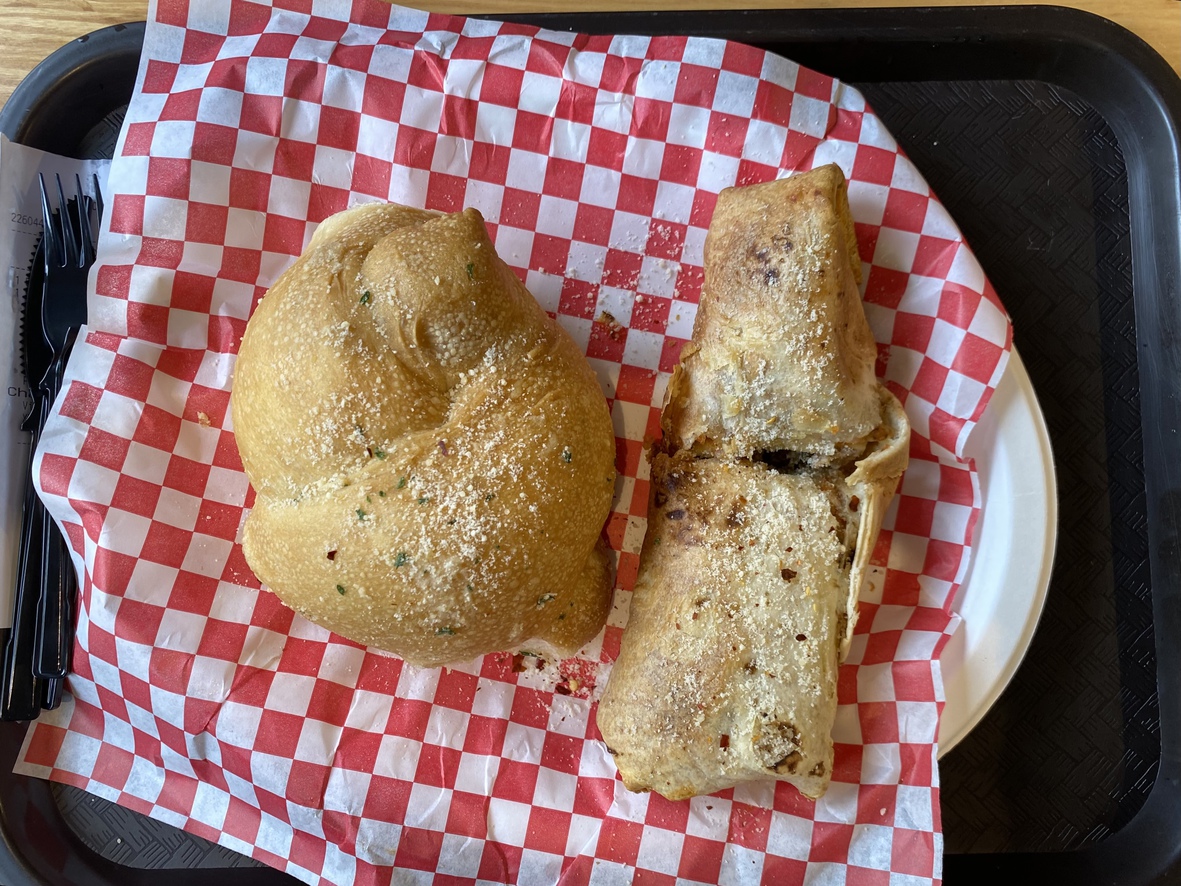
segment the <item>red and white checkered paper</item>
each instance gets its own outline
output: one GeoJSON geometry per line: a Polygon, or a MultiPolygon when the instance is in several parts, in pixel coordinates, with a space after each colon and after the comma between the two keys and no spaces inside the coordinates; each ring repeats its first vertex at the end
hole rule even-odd
{"type": "Polygon", "coordinates": [[[949,602],[965,572],[980,493],[962,446],[1003,372],[1012,333],[1004,311],[946,211],[855,89],[754,48],[707,38],[588,36],[392,8],[373,0],[280,0],[274,2],[154,2],[136,90],[114,160],[85,343],[78,346],[37,462],[42,493],[84,562],[82,603],[67,702],[31,727],[18,770],[72,784],[241,851],[312,883],[477,882],[934,883],[942,874],[935,736],[943,700],[937,656],[954,624],[949,602]],[[228,410],[235,354],[252,307],[330,213],[373,199],[441,209],[480,208],[501,255],[585,350],[613,407],[621,478],[607,532],[618,557],[617,599],[606,631],[564,669],[582,688],[514,670],[509,655],[493,655],[449,669],[419,669],[363,649],[296,616],[254,580],[235,539],[252,497],[236,451],[228,410]],[[702,247],[718,190],[764,180],[834,160],[845,169],[865,272],[865,307],[879,343],[878,371],[905,404],[914,428],[912,460],[881,539],[850,658],[840,672],[834,782],[816,804],[784,785],[758,783],[680,803],[625,791],[596,731],[593,699],[619,647],[645,523],[648,480],[642,440],[656,432],[663,388],[691,329],[702,278],[702,247]]]}

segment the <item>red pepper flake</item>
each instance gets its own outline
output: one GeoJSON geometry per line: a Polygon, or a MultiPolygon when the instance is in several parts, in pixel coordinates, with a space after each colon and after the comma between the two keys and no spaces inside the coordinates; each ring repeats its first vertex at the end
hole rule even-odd
{"type": "Polygon", "coordinates": [[[730,737],[727,733],[720,736],[719,743],[720,748],[724,749],[728,749],[730,745],[730,737]]]}
{"type": "Polygon", "coordinates": [[[849,507],[850,511],[855,512],[857,511],[859,507],[860,501],[859,497],[854,495],[850,498],[849,503],[849,507]]]}
{"type": "Polygon", "coordinates": [[[446,440],[438,440],[438,446],[441,453],[445,457],[449,455],[449,452],[446,440]]]}
{"type": "Polygon", "coordinates": [[[563,682],[558,684],[555,688],[555,693],[560,695],[567,696],[571,694],[571,690],[567,684],[563,682]]]}
{"type": "Polygon", "coordinates": [[[334,561],[336,557],[337,551],[335,550],[328,551],[326,556],[329,561],[334,561]]]}
{"type": "Polygon", "coordinates": [[[795,638],[798,641],[807,641],[807,636],[802,633],[798,633],[795,638]]]}

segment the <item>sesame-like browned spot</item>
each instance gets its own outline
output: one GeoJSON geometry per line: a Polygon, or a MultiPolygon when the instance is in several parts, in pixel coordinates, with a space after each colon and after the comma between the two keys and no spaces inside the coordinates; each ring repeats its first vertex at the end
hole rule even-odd
{"type": "Polygon", "coordinates": [[[794,773],[802,757],[799,733],[794,724],[786,721],[775,721],[766,725],[755,737],[754,748],[767,768],[780,774],[787,773],[794,773]]]}
{"type": "Polygon", "coordinates": [[[799,751],[794,751],[777,762],[774,766],[770,767],[776,772],[781,774],[785,772],[795,774],[798,764],[802,761],[803,757],[799,751]]]}
{"type": "Polygon", "coordinates": [[[747,504],[747,497],[739,495],[732,504],[725,521],[728,527],[733,528],[741,525],[746,522],[745,507],[747,504]]]}

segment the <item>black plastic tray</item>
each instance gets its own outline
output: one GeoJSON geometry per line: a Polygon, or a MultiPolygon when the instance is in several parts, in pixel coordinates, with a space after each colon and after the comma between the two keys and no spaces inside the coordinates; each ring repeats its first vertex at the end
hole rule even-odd
{"type": "MultiPolygon", "coordinates": [[[[941,762],[946,882],[1181,883],[1181,163],[1181,80],[1158,55],[1127,31],[1086,13],[1052,7],[529,15],[517,20],[589,32],[702,34],[755,43],[859,87],[959,222],[1014,319],[1015,339],[1037,391],[1053,442],[1060,497],[1059,552],[1041,625],[1021,669],[985,720],[941,762]]],[[[10,774],[24,727],[1,724],[0,737],[0,878],[4,883],[107,884],[206,881],[213,866],[224,886],[293,882],[289,877],[74,789],[10,774]]],[[[0,114],[0,129],[16,140],[68,154],[90,145],[131,91],[142,25],[73,43],[32,74],[0,114]]]]}

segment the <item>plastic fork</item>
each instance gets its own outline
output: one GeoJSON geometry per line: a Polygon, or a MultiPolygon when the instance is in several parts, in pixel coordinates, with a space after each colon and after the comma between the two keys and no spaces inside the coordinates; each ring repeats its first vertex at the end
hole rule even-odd
{"type": "MultiPolygon", "coordinates": [[[[44,230],[45,279],[41,309],[42,333],[54,358],[38,386],[39,412],[43,423],[60,391],[65,366],[80,328],[86,321],[88,270],[94,260],[95,248],[90,215],[95,207],[101,212],[101,196],[97,176],[93,178],[94,199],[85,193],[79,176],[75,176],[76,196],[71,202],[66,199],[59,176],[55,176],[58,208],[55,212],[50,205],[50,197],[43,175],[40,180],[44,230]]],[[[41,564],[32,670],[38,677],[59,678],[68,674],[72,632],[71,604],[76,588],[76,579],[67,544],[54,522],[45,515],[41,528],[41,564]]]]}
{"type": "MultiPolygon", "coordinates": [[[[24,501],[13,624],[4,645],[0,687],[0,720],[30,720],[41,710],[59,706],[73,638],[70,608],[76,589],[76,579],[65,542],[35,492],[31,476],[27,476],[24,501]]],[[[65,365],[79,328],[86,320],[86,277],[95,252],[90,213],[96,208],[101,220],[102,202],[98,179],[94,177],[94,199],[84,193],[80,178],[75,175],[76,197],[67,202],[59,177],[56,181],[57,208],[53,209],[44,178],[39,179],[44,225],[41,247],[40,286],[27,292],[26,317],[24,329],[26,368],[44,367],[41,379],[29,378],[36,383],[36,405],[21,424],[31,435],[30,453],[36,450],[48,414],[61,386],[65,365]],[[32,346],[38,337],[46,342],[44,348],[32,346]]]]}
{"type": "Polygon", "coordinates": [[[48,365],[49,355],[39,330],[44,279],[44,241],[39,246],[26,285],[26,299],[22,321],[22,362],[35,396],[20,428],[30,434],[27,451],[30,460],[25,468],[22,516],[14,605],[10,630],[4,640],[3,668],[0,674],[0,720],[29,720],[35,718],[44,705],[45,684],[63,682],[59,680],[39,680],[32,672],[38,601],[40,590],[40,544],[44,507],[37,496],[31,469],[31,458],[38,445],[41,421],[35,395],[36,383],[48,365]]]}

